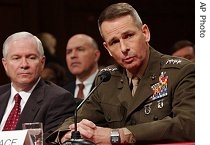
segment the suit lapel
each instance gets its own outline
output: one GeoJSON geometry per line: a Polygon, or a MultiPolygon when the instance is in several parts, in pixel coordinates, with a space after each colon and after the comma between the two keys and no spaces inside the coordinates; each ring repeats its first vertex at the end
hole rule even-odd
{"type": "Polygon", "coordinates": [[[44,85],[43,87],[44,82],[45,81],[41,80],[34,89],[29,98],[21,114],[21,117],[17,124],[16,129],[21,129],[22,127],[22,123],[27,122],[34,122],[35,116],[36,118],[37,113],[39,110],[44,97],[44,90],[45,92],[44,85]]]}
{"type": "Polygon", "coordinates": [[[75,81],[71,83],[70,82],[70,86],[68,91],[70,91],[74,96],[76,86],[76,82],[75,81]]]}
{"type": "Polygon", "coordinates": [[[1,95],[0,100],[1,103],[0,108],[0,120],[4,119],[3,118],[3,114],[4,116],[5,110],[6,108],[10,97],[11,91],[11,87],[12,86],[8,85],[8,91],[4,92],[6,93],[0,94],[1,95]]]}

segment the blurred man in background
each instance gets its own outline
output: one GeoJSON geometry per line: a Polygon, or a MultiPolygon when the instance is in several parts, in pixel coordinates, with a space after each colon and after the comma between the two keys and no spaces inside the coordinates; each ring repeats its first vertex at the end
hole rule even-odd
{"type": "Polygon", "coordinates": [[[172,56],[176,56],[185,58],[193,62],[195,62],[195,48],[193,43],[188,40],[182,40],[178,41],[173,45],[172,50],[172,56]]]}
{"type": "Polygon", "coordinates": [[[93,83],[97,74],[99,70],[98,65],[98,61],[100,57],[100,52],[97,44],[95,40],[91,37],[85,34],[76,34],[69,39],[66,48],[66,61],[69,71],[75,76],[76,80],[73,82],[71,82],[67,85],[64,88],[71,92],[74,96],[74,97],[79,99],[76,100],[82,101],[80,100],[86,98],[91,89],[91,88],[95,87],[93,83]]]}

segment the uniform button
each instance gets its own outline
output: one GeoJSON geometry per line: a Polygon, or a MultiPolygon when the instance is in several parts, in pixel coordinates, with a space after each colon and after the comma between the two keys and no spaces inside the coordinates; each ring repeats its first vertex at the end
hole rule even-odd
{"type": "Polygon", "coordinates": [[[111,117],[109,116],[107,116],[108,121],[111,121],[111,117]]]}
{"type": "Polygon", "coordinates": [[[158,116],[155,115],[153,119],[154,121],[158,120],[158,116]]]}
{"type": "Polygon", "coordinates": [[[162,61],[160,62],[161,66],[165,64],[164,61],[162,61]]]}
{"type": "Polygon", "coordinates": [[[135,120],[131,120],[131,125],[136,125],[136,121],[135,120]]]}
{"type": "Polygon", "coordinates": [[[154,75],[152,75],[151,78],[153,80],[157,77],[154,75]]]}

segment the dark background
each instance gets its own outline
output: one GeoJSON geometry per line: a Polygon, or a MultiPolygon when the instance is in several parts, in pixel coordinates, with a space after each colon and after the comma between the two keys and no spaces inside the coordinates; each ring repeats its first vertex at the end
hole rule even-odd
{"type": "MultiPolygon", "coordinates": [[[[70,0],[0,0],[0,16],[1,20],[0,25],[0,41],[1,49],[4,41],[8,36],[16,32],[23,31],[27,31],[36,35],[41,32],[51,32],[57,39],[58,43],[57,47],[59,56],[65,61],[65,50],[66,44],[69,38],[76,33],[85,33],[96,39],[102,52],[101,60],[98,62],[102,65],[108,65],[110,58],[102,44],[103,41],[99,33],[97,25],[97,20],[100,13],[104,8],[113,3],[122,2],[128,2],[138,11],[143,22],[149,26],[151,34],[151,39],[150,44],[156,49],[163,53],[169,54],[171,46],[177,41],[183,39],[187,39],[195,43],[195,0],[121,0],[70,0]]],[[[2,64],[0,64],[0,85],[9,82],[8,78],[5,74],[2,64]]],[[[0,52],[0,56],[2,59],[2,52],[0,52]]]]}

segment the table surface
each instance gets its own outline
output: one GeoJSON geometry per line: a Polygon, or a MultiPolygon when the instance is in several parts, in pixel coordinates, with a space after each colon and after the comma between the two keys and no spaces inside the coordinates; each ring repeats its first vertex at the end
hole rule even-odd
{"type": "Polygon", "coordinates": [[[174,143],[160,144],[149,144],[152,145],[195,145],[195,142],[181,142],[179,143],[174,143]]]}

